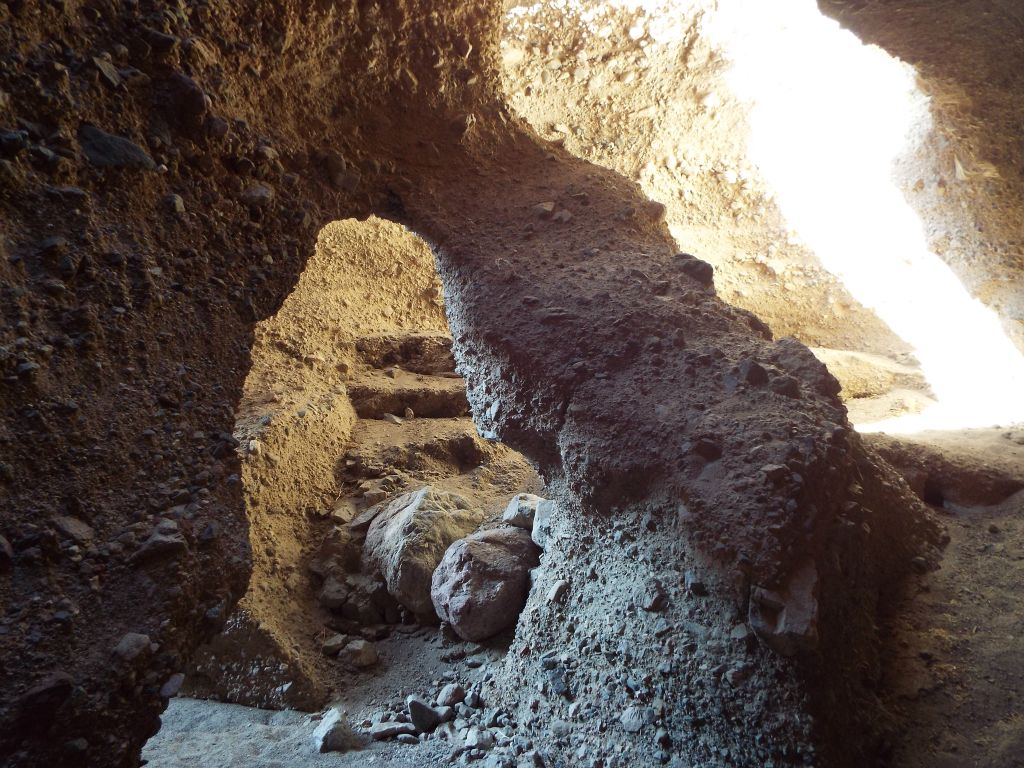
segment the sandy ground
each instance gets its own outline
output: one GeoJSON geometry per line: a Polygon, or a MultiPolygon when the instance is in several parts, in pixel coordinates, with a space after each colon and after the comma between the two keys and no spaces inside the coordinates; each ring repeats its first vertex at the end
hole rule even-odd
{"type": "MultiPolygon", "coordinates": [[[[363,748],[352,752],[321,754],[314,749],[312,735],[320,715],[288,710],[273,711],[198,699],[175,698],[162,718],[162,729],[147,745],[142,756],[152,768],[282,768],[294,766],[431,766],[445,764],[451,750],[447,742],[434,736],[412,746],[395,742],[367,742],[363,748]]],[[[355,675],[346,690],[331,704],[347,714],[353,726],[414,693],[433,695],[447,680],[456,679],[465,686],[487,674],[490,664],[502,655],[500,651],[473,645],[467,659],[484,663],[475,669],[467,666],[466,659],[448,662],[441,659],[456,646],[445,645],[437,629],[421,629],[411,634],[397,633],[377,644],[382,662],[371,671],[355,675]]]]}

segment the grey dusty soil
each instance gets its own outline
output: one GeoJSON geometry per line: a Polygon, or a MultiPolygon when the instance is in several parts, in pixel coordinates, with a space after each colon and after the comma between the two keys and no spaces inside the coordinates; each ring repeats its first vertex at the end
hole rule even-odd
{"type": "MultiPolygon", "coordinates": [[[[761,180],[742,161],[743,109],[726,99],[714,125],[703,93],[720,85],[719,60],[694,19],[681,47],[657,47],[635,3],[585,4],[550,19],[562,2],[527,10],[545,22],[532,30],[503,3],[460,1],[3,0],[0,11],[0,764],[137,767],[142,751],[154,765],[436,764],[443,760],[598,766],[1013,765],[1020,755],[1020,433],[898,441],[858,435],[847,415],[911,412],[933,395],[907,345],[791,239],[761,180]],[[484,649],[455,642],[429,620],[400,608],[365,569],[352,521],[376,504],[428,484],[463,496],[490,527],[514,493],[539,492],[557,505],[516,631],[484,649]],[[404,715],[403,692],[433,697],[451,677],[475,686],[448,733],[322,759],[306,752],[313,713],[336,701],[355,725],[404,715]],[[330,576],[366,577],[346,593],[348,615],[331,605],[330,576]],[[607,21],[608,35],[577,38],[572,30],[588,9],[607,21]],[[377,644],[381,661],[323,646],[337,632],[358,651],[377,644]],[[181,693],[288,710],[277,713],[174,697],[181,693]],[[672,163],[653,152],[656,137],[690,148],[672,163]]],[[[1018,130],[1024,39],[1012,3],[821,3],[821,9],[916,66],[937,107],[937,133],[921,145],[919,211],[942,257],[1020,342],[1022,179],[1018,130]]]]}
{"type": "MultiPolygon", "coordinates": [[[[275,766],[307,765],[312,766],[422,766],[446,764],[450,747],[440,740],[414,747],[392,741],[367,743],[363,748],[351,752],[321,754],[314,748],[312,734],[317,722],[314,715],[293,710],[269,710],[179,697],[173,701],[165,714],[163,728],[146,746],[142,756],[152,768],[183,768],[201,766],[271,768],[275,766]]],[[[382,659],[379,666],[348,681],[343,693],[331,701],[356,724],[404,697],[403,692],[433,691],[440,686],[434,683],[444,673],[456,673],[467,685],[481,675],[459,662],[446,663],[441,657],[449,651],[434,630],[423,629],[413,634],[396,633],[391,639],[377,643],[382,659]]],[[[482,649],[476,658],[489,659],[488,652],[482,649]]]]}

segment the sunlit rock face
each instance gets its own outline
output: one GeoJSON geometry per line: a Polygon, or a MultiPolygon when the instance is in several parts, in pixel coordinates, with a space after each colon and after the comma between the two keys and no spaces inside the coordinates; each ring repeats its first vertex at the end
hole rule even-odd
{"type": "Polygon", "coordinates": [[[323,223],[373,211],[408,225],[434,246],[458,363],[479,428],[520,450],[543,472],[558,502],[544,558],[495,697],[519,708],[523,727],[563,761],[573,750],[546,730],[542,717],[566,714],[569,702],[551,697],[532,714],[524,693],[548,674],[534,650],[559,644],[576,651],[576,692],[602,722],[620,721],[620,700],[600,696],[601,684],[629,669],[654,682],[641,694],[670,732],[668,742],[622,741],[622,764],[651,764],[661,756],[689,763],[729,756],[735,765],[802,764],[811,752],[835,757],[834,766],[869,760],[875,748],[860,665],[871,663],[877,595],[928,550],[936,530],[891,471],[873,461],[849,427],[834,378],[799,341],[775,340],[757,317],[722,301],[702,260],[678,251],[658,206],[631,181],[543,142],[506,109],[498,82],[499,7],[425,1],[312,7],[300,3],[134,8],[71,17],[53,5],[7,4],[0,11],[3,51],[12,63],[0,76],[0,120],[25,132],[3,143],[4,281],[3,481],[5,485],[3,597],[12,620],[0,639],[5,665],[0,753],[10,765],[133,765],[196,644],[216,632],[242,593],[251,567],[232,430],[255,323],[273,313],[293,286],[323,223]],[[724,689],[714,670],[723,653],[735,663],[735,687],[724,689]],[[729,646],[749,622],[765,644],[729,646]],[[53,29],[60,29],[74,55],[50,54],[53,29]],[[110,138],[79,132],[82,124],[101,125],[110,138]]]}

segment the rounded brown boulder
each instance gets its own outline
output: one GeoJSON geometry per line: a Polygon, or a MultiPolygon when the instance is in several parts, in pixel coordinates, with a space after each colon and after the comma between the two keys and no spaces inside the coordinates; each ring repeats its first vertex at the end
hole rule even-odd
{"type": "Polygon", "coordinates": [[[532,541],[529,533],[520,528],[511,527],[482,531],[455,542],[449,547],[432,577],[431,599],[438,616],[449,623],[458,635],[467,641],[479,641],[497,634],[515,624],[525,603],[529,588],[529,571],[539,564],[539,549],[532,541]]]}

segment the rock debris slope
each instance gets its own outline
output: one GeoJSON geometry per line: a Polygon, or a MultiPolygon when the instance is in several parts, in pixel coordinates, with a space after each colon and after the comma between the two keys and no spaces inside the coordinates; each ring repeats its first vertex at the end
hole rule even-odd
{"type": "Polygon", "coordinates": [[[0,752],[7,765],[133,765],[196,645],[218,629],[244,590],[251,564],[232,429],[256,321],[273,313],[293,285],[323,223],[372,211],[410,226],[435,246],[457,356],[477,422],[537,463],[558,501],[545,554],[498,691],[558,762],[612,750],[623,765],[720,761],[735,765],[857,764],[872,748],[869,700],[875,600],[937,534],[900,480],[868,455],[849,429],[834,380],[801,344],[771,340],[759,320],[718,300],[706,264],[675,252],[657,206],[621,177],[548,147],[503,107],[496,62],[500,4],[444,2],[51,3],[17,0],[0,5],[0,90],[3,323],[0,332],[3,545],[0,752]],[[583,718],[576,737],[545,724],[583,718]],[[552,670],[543,668],[540,653],[564,647],[552,670]],[[735,649],[748,620],[760,639],[735,649]]]}

